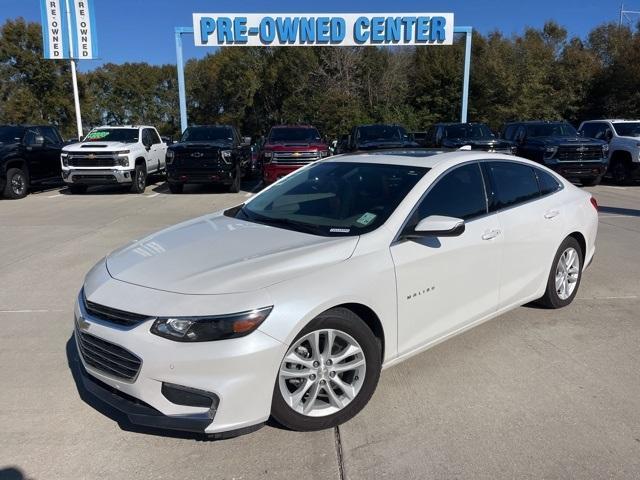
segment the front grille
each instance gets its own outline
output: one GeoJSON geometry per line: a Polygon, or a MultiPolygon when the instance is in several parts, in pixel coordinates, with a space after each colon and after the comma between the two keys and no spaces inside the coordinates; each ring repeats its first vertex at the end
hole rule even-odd
{"type": "Polygon", "coordinates": [[[80,353],[86,364],[108,375],[130,381],[134,380],[137,376],[142,365],[142,361],[132,353],[125,349],[117,345],[76,329],[76,336],[80,353]]]}
{"type": "Polygon", "coordinates": [[[603,151],[601,146],[559,146],[555,157],[560,161],[600,161],[603,157],[603,151]]]}
{"type": "Polygon", "coordinates": [[[117,165],[116,159],[110,156],[97,156],[93,157],[87,156],[73,156],[68,159],[69,166],[76,167],[112,167],[117,165]]]}
{"type": "Polygon", "coordinates": [[[274,152],[272,161],[275,163],[304,164],[315,161],[321,158],[320,152],[274,152]]]}
{"type": "Polygon", "coordinates": [[[128,312],[97,304],[89,301],[85,299],[83,293],[84,306],[88,314],[93,317],[103,321],[129,327],[134,326],[146,321],[154,319],[155,317],[134,313],[128,312]]]}
{"type": "Polygon", "coordinates": [[[113,175],[91,175],[75,174],[74,172],[73,177],[73,182],[92,183],[90,182],[97,183],[117,183],[117,178],[113,175]]]}

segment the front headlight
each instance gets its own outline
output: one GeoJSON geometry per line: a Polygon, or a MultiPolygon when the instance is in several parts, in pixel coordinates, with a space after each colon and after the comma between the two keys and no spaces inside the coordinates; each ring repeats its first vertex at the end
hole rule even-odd
{"type": "Polygon", "coordinates": [[[267,163],[270,162],[273,156],[273,152],[269,151],[265,151],[263,154],[264,161],[267,163]]]}
{"type": "Polygon", "coordinates": [[[120,166],[124,167],[128,167],[129,165],[129,159],[127,155],[131,152],[128,150],[122,150],[124,151],[119,151],[115,152],[117,163],[120,166]]]}
{"type": "Polygon", "coordinates": [[[221,157],[224,162],[228,164],[231,163],[232,153],[230,150],[222,150],[221,153],[221,157]]]}
{"type": "Polygon", "coordinates": [[[324,158],[328,156],[328,151],[319,151],[319,156],[320,158],[324,158]]]}
{"type": "Polygon", "coordinates": [[[175,157],[175,152],[172,150],[167,150],[166,155],[166,163],[168,164],[172,164],[175,157]]]}
{"type": "Polygon", "coordinates": [[[69,157],[68,153],[64,152],[63,151],[60,155],[61,160],[64,167],[68,167],[68,157],[69,157]]]}
{"type": "Polygon", "coordinates": [[[172,340],[182,342],[203,342],[243,337],[254,331],[269,315],[273,307],[272,306],[234,314],[202,317],[169,317],[157,319],[151,327],[151,333],[172,340]]]}

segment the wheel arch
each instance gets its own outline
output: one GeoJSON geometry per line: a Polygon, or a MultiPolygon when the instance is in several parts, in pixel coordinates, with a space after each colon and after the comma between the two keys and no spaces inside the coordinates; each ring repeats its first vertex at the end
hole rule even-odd
{"type": "Polygon", "coordinates": [[[18,157],[14,157],[4,162],[3,170],[5,173],[11,168],[19,168],[25,171],[28,177],[29,173],[27,162],[23,159],[18,157]]]}
{"type": "Polygon", "coordinates": [[[617,149],[618,150],[614,150],[611,154],[611,161],[613,162],[615,161],[632,162],[632,155],[629,151],[617,149]]]}
{"type": "Polygon", "coordinates": [[[143,157],[137,157],[135,160],[134,164],[135,166],[142,165],[145,167],[145,171],[146,169],[146,159],[143,157]]]}
{"type": "Polygon", "coordinates": [[[331,308],[344,308],[350,310],[364,321],[371,330],[380,343],[381,353],[381,360],[384,361],[385,355],[385,337],[383,325],[380,319],[373,309],[361,303],[342,303],[344,304],[337,305],[331,308]]]}
{"type": "Polygon", "coordinates": [[[577,241],[581,248],[583,257],[583,262],[584,262],[587,255],[587,245],[585,236],[580,232],[578,231],[574,231],[567,236],[567,238],[571,237],[575,239],[577,241]]]}

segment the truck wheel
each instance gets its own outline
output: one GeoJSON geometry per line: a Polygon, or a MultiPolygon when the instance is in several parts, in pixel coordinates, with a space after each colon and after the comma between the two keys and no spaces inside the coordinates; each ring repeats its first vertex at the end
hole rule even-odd
{"type": "Polygon", "coordinates": [[[87,189],[87,185],[71,185],[67,187],[71,194],[82,194],[86,193],[87,189]]]}
{"type": "Polygon", "coordinates": [[[599,176],[597,177],[592,177],[584,178],[580,180],[581,184],[586,187],[589,186],[595,186],[601,183],[601,177],[599,176]]]}
{"type": "Polygon", "coordinates": [[[133,181],[131,188],[131,192],[141,194],[145,192],[146,186],[147,175],[145,166],[141,164],[135,166],[135,171],[133,181]]]}
{"type": "Polygon", "coordinates": [[[24,170],[17,168],[10,168],[7,172],[7,178],[4,193],[5,198],[16,199],[24,198],[28,193],[29,181],[28,175],[24,170]]]}
{"type": "Polygon", "coordinates": [[[183,191],[184,184],[180,183],[176,183],[170,182],[169,185],[169,189],[172,194],[181,194],[183,191]]]}
{"type": "Polygon", "coordinates": [[[232,193],[237,193],[240,191],[241,185],[241,176],[242,178],[241,170],[239,165],[237,165],[236,168],[235,175],[232,183],[229,187],[229,192],[232,193]]]}
{"type": "Polygon", "coordinates": [[[611,167],[611,173],[613,177],[615,183],[619,185],[628,185],[631,180],[631,171],[630,166],[627,161],[621,159],[617,159],[611,167]]]}

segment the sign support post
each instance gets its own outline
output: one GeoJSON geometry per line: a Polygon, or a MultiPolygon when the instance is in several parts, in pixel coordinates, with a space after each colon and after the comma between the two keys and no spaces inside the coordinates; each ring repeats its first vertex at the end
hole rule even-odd
{"type": "Polygon", "coordinates": [[[188,121],[186,103],[186,94],[184,72],[182,44],[182,34],[193,34],[194,30],[190,27],[175,27],[175,40],[176,48],[177,66],[179,97],[180,118],[181,126],[181,134],[185,131],[188,126],[188,121]]]}
{"type": "MultiPolygon", "coordinates": [[[[73,36],[72,29],[68,27],[69,54],[71,69],[73,89],[74,100],[78,139],[81,140],[83,135],[82,123],[80,106],[78,86],[77,82],[76,63],[73,57],[73,36]]],[[[72,26],[71,19],[71,12],[69,0],[65,0],[67,23],[68,26],[72,26]]]]}
{"type": "Polygon", "coordinates": [[[461,33],[465,34],[465,57],[464,64],[463,85],[463,89],[461,113],[461,123],[467,123],[468,113],[469,86],[470,76],[471,53],[472,33],[472,27],[454,27],[454,33],[461,33]]]}

